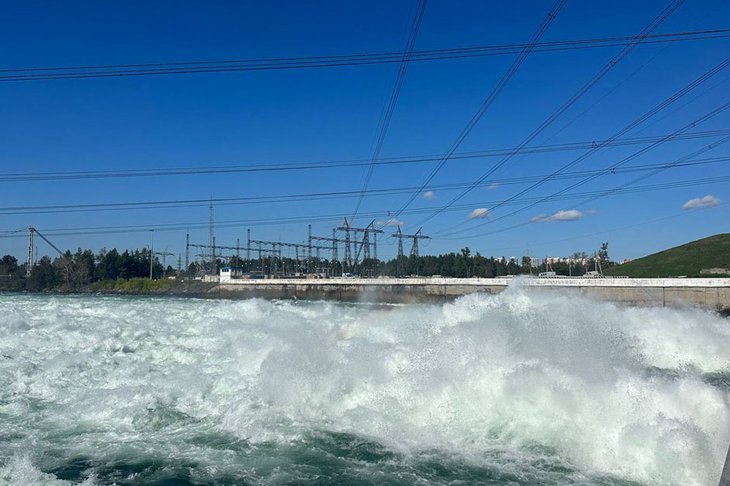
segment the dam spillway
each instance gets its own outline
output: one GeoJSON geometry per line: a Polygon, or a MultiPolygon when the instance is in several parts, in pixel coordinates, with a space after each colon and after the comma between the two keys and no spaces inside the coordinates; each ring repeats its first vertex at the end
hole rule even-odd
{"type": "Polygon", "coordinates": [[[730,278],[559,278],[529,278],[525,277],[473,278],[416,277],[412,278],[345,278],[311,279],[292,278],[286,279],[235,279],[223,280],[211,292],[223,297],[234,298],[262,297],[267,298],[297,298],[311,300],[369,301],[391,303],[441,301],[473,293],[495,294],[504,291],[509,285],[519,285],[536,292],[557,291],[567,295],[576,294],[611,302],[641,306],[693,306],[726,312],[730,309],[730,278]]]}

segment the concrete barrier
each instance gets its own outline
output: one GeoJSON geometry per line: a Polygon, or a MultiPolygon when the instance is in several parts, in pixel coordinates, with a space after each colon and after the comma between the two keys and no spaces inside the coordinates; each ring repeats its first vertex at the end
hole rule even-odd
{"type": "Polygon", "coordinates": [[[521,285],[533,291],[549,291],[553,290],[587,296],[596,299],[641,306],[695,306],[725,312],[730,311],[730,278],[699,278],[695,279],[675,278],[641,279],[619,278],[522,278],[462,279],[454,278],[376,278],[288,279],[254,280],[240,279],[223,281],[210,291],[222,297],[235,298],[263,297],[268,298],[330,299],[334,300],[391,303],[441,301],[476,292],[493,294],[503,291],[510,285],[521,285]]]}

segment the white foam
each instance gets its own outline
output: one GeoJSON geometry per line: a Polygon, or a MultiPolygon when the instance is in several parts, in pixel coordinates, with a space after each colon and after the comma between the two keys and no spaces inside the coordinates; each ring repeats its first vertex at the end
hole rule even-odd
{"type": "MultiPolygon", "coordinates": [[[[28,456],[16,456],[11,457],[4,466],[0,466],[0,486],[68,486],[75,483],[59,480],[51,474],[47,474],[35,467],[28,456]]],[[[81,486],[93,486],[97,485],[95,476],[91,475],[77,485],[81,486]]]]}
{"type": "MultiPolygon", "coordinates": [[[[23,437],[10,445],[0,445],[0,453],[16,458],[2,463],[1,480],[34,479],[27,483],[55,484],[45,473],[43,451],[56,448],[71,457],[99,457],[139,446],[175,457],[188,453],[179,438],[213,428],[251,442],[297,440],[305,430],[320,429],[357,433],[408,453],[438,448],[476,462],[494,461],[494,450],[512,458],[539,444],[587,474],[612,474],[631,480],[660,484],[710,484],[717,481],[730,437],[729,391],[705,383],[701,373],[730,373],[730,323],[704,311],[651,308],[630,308],[514,287],[496,296],[472,295],[442,306],[422,305],[375,308],[318,302],[224,301],[0,296],[5,313],[0,317],[0,413],[10,418],[0,422],[0,434],[23,437]],[[33,454],[34,461],[8,453],[12,450],[33,454]]],[[[197,458],[215,467],[220,458],[212,451],[200,450],[197,458]]]]}

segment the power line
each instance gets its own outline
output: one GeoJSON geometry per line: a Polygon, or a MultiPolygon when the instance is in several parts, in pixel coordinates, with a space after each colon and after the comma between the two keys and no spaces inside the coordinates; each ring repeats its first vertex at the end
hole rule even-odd
{"type": "MultiPolygon", "coordinates": [[[[634,41],[629,43],[584,84],[562,105],[529,134],[520,144],[517,148],[522,148],[530,143],[551,124],[573,105],[619,63],[645,38],[655,31],[685,0],[674,0],[636,36],[634,41]]],[[[460,193],[443,207],[447,208],[465,196],[513,158],[516,152],[509,154],[493,165],[481,176],[474,181],[472,185],[460,193]]],[[[420,224],[431,219],[441,212],[434,213],[420,224]]]]}
{"type": "MultiPolygon", "coordinates": [[[[314,170],[328,170],[336,168],[351,168],[367,166],[371,163],[370,159],[341,160],[291,163],[256,164],[229,166],[211,166],[115,170],[85,171],[34,172],[0,174],[0,183],[9,182],[61,181],[70,180],[152,177],[267,172],[314,170]]],[[[609,140],[603,139],[526,147],[521,148],[517,153],[525,155],[589,149],[596,146],[611,147],[651,143],[664,136],[660,135],[609,140]]],[[[441,160],[445,154],[415,155],[399,157],[381,158],[376,162],[376,166],[419,164],[441,160]]],[[[515,147],[479,151],[454,153],[450,160],[461,160],[505,156],[515,151],[515,147]]],[[[701,138],[710,138],[727,134],[728,130],[712,130],[684,134],[673,140],[687,140],[701,138]]]]}
{"type": "Polygon", "coordinates": [[[519,55],[513,62],[493,89],[461,131],[445,155],[430,172],[421,185],[395,213],[397,218],[415,199],[431,181],[456,151],[477,124],[499,95],[537,44],[542,36],[564,6],[567,0],[557,0],[545,18],[535,31],[529,41],[519,55]]]}
{"type": "MultiPolygon", "coordinates": [[[[483,223],[478,226],[499,221],[530,208],[548,201],[563,200],[566,192],[587,182],[598,176],[592,175],[561,190],[550,195],[539,198],[526,206],[501,217],[483,223]]],[[[675,133],[680,133],[689,127],[693,127],[722,112],[730,108],[730,101],[715,109],[676,131],[675,133]]],[[[730,141],[730,137],[726,137],[679,159],[674,163],[680,164],[690,158],[708,151],[715,148],[719,145],[730,141]]],[[[593,200],[614,194],[623,193],[628,190],[627,186],[631,184],[625,184],[608,191],[596,191],[596,195],[584,194],[593,200]]],[[[649,150],[655,146],[653,145],[604,168],[613,171],[618,168],[623,164],[643,154],[647,150],[649,150]]],[[[468,237],[486,236],[506,231],[527,225],[531,223],[531,220],[498,230],[479,234],[468,235],[468,237]]],[[[466,231],[472,231],[477,228],[473,227],[468,229],[452,233],[452,235],[463,233],[466,231]]],[[[672,164],[668,164],[667,168],[671,168],[672,164]]],[[[658,145],[663,142],[657,142],[658,145]]],[[[680,185],[676,187],[684,187],[680,185]]]]}
{"type": "MultiPolygon", "coordinates": [[[[674,164],[670,164],[665,167],[659,167],[618,186],[618,187],[605,191],[598,195],[588,198],[575,206],[578,207],[587,204],[603,197],[608,196],[633,185],[641,181],[654,176],[663,171],[674,167],[674,164]]],[[[677,160],[675,164],[680,164],[688,160],[692,160],[702,154],[712,150],[721,145],[730,142],[730,137],[726,137],[691,153],[677,160]]],[[[579,183],[572,186],[577,187],[590,181],[597,176],[590,176],[579,183]]]]}
{"type": "MultiPolygon", "coordinates": [[[[626,76],[621,79],[618,83],[597,99],[591,103],[587,107],[556,131],[549,137],[541,142],[544,144],[553,139],[573,124],[596,106],[615,92],[624,84],[644,69],[658,58],[672,46],[669,44],[665,44],[653,55],[634,70],[626,76]]],[[[677,110],[682,108],[678,107],[648,125],[637,133],[640,133],[647,129],[677,110]]],[[[693,27],[704,22],[713,15],[713,12],[707,10],[702,16],[702,20],[693,22],[693,27]]],[[[686,103],[688,104],[716,87],[715,86],[699,94],[686,103]]]]}
{"type": "MultiPolygon", "coordinates": [[[[402,63],[404,52],[381,52],[328,56],[309,56],[270,58],[142,63],[17,68],[0,69],[0,82],[11,82],[49,80],[105,78],[139,76],[260,71],[322,68],[381,64],[402,63]]],[[[408,62],[426,61],[520,54],[529,44],[501,44],[469,47],[415,51],[409,56],[408,62]]],[[[614,36],[610,37],[564,40],[536,43],[532,49],[533,52],[549,52],[614,47],[636,43],[636,36],[614,36]]],[[[644,36],[639,41],[643,44],[667,43],[719,39],[730,37],[730,28],[669,33],[644,36]]]]}
{"type": "MultiPolygon", "coordinates": [[[[190,229],[207,229],[209,222],[181,222],[179,223],[160,223],[154,224],[75,228],[43,229],[44,233],[53,236],[92,235],[149,232],[153,230],[157,232],[170,231],[186,231],[190,229]]],[[[304,222],[321,222],[342,221],[342,218],[347,217],[346,213],[292,216],[288,217],[221,221],[216,224],[216,228],[228,228],[248,226],[261,226],[291,224],[300,224],[304,222]]],[[[730,175],[722,175],[713,177],[656,184],[626,188],[616,191],[610,195],[641,193],[692,186],[725,183],[730,181],[730,175]]],[[[554,200],[566,200],[577,199],[599,195],[606,191],[594,190],[574,194],[562,195],[554,200]]],[[[24,230],[7,230],[0,232],[0,238],[25,238],[19,232],[24,230]]],[[[423,214],[432,211],[432,208],[409,209],[406,214],[423,214]]],[[[386,211],[377,211],[368,213],[362,213],[362,216],[381,217],[386,211]]],[[[510,204],[521,204],[535,202],[539,198],[526,198],[510,204]]],[[[454,206],[446,210],[453,211],[461,210],[469,206],[454,206]]],[[[458,238],[438,238],[446,240],[458,238]]],[[[478,204],[489,204],[494,202],[480,203],[478,204]]]]}
{"type": "Polygon", "coordinates": [[[579,113],[571,118],[568,122],[564,124],[547,138],[542,143],[546,143],[553,139],[563,132],[601,103],[608,98],[614,93],[623,85],[653,62],[656,59],[666,50],[670,47],[670,44],[665,45],[652,56],[641,64],[640,66],[624,77],[616,84],[606,92],[587,106],[579,113]]]}
{"type": "MultiPolygon", "coordinates": [[[[639,222],[628,225],[624,225],[600,231],[546,242],[530,243],[530,246],[543,246],[551,244],[559,243],[592,237],[602,234],[608,234],[615,231],[624,230],[637,227],[643,227],[647,225],[672,219],[683,217],[692,214],[692,212],[686,211],[681,211],[683,212],[639,222]]],[[[494,248],[492,251],[496,251],[513,250],[513,247],[494,248]]],[[[726,202],[713,207],[727,207],[730,203],[726,202]]],[[[456,238],[434,238],[440,240],[451,240],[456,238]]],[[[697,210],[704,211],[708,210],[712,208],[701,208],[697,210]]]]}
{"type": "MultiPolygon", "coordinates": [[[[549,196],[546,196],[525,207],[499,218],[500,220],[532,207],[560,196],[570,190],[580,186],[594,179],[598,175],[591,175],[549,196]]],[[[670,140],[673,134],[665,136],[665,140],[658,141],[651,145],[642,149],[607,167],[608,170],[614,170],[624,164],[642,155],[648,151],[670,140]]],[[[692,128],[705,121],[730,108],[730,101],[713,110],[675,131],[677,134],[692,128]]],[[[724,138],[684,157],[680,158],[677,162],[683,161],[714,148],[719,144],[726,143],[730,138],[724,138]]],[[[494,222],[498,221],[495,218],[494,222]]]]}
{"type": "MultiPolygon", "coordinates": [[[[578,199],[586,197],[603,197],[607,195],[616,195],[651,192],[661,190],[716,184],[723,184],[730,181],[730,176],[718,176],[699,179],[680,181],[668,183],[656,184],[636,187],[632,189],[625,187],[619,190],[605,191],[599,190],[558,196],[554,200],[563,200],[578,199]]],[[[472,238],[488,236],[501,233],[529,225],[533,224],[538,220],[529,220],[507,227],[487,232],[463,236],[434,237],[434,239],[443,240],[462,240],[465,238],[472,238]]]]}
{"type": "MultiPolygon", "coordinates": [[[[626,134],[645,121],[683,97],[700,85],[726,68],[730,65],[730,58],[727,58],[721,63],[708,71],[688,85],[672,95],[614,134],[608,141],[618,138],[626,134]]],[[[602,149],[602,145],[598,145],[574,160],[564,165],[546,177],[520,192],[514,197],[518,197],[540,186],[550,180],[555,176],[583,161],[594,153],[602,149]]],[[[673,134],[670,134],[652,144],[641,151],[641,153],[657,146],[669,140],[673,134]]],[[[500,206],[495,206],[495,209],[500,206]]]]}
{"type": "Polygon", "coordinates": [[[426,0],[419,0],[417,11],[411,27],[410,33],[398,72],[380,128],[370,164],[366,173],[361,193],[357,201],[355,209],[351,218],[353,221],[358,212],[364,195],[368,187],[374,169],[384,143],[406,73],[409,63],[409,59],[415,45],[420,26],[426,7],[426,0]]]}
{"type": "MultiPolygon", "coordinates": [[[[499,204],[487,209],[490,213],[501,206],[534,190],[604,148],[604,143],[609,143],[628,133],[688,94],[711,78],[730,66],[730,58],[726,58],[724,61],[713,67],[691,82],[680,89],[664,100],[657,104],[637,118],[623,127],[608,139],[596,145],[575,159],[563,165],[558,169],[499,204]]],[[[682,130],[666,135],[638,152],[639,155],[659,145],[671,140],[673,136],[679,136],[693,125],[689,125],[682,130]]],[[[529,208],[529,206],[498,218],[503,219],[529,208]]],[[[440,232],[447,232],[460,225],[456,225],[440,232]]],[[[496,221],[496,220],[484,222],[478,226],[496,221]]],[[[613,170],[617,165],[608,168],[613,170]]]]}
{"type": "MultiPolygon", "coordinates": [[[[0,213],[9,215],[32,214],[64,213],[145,209],[161,209],[185,207],[205,206],[210,207],[213,203],[217,206],[282,203],[359,197],[362,191],[335,191],[311,193],[288,194],[226,198],[160,200],[154,201],[132,201],[101,203],[90,203],[26,206],[0,207],[0,213]]],[[[688,160],[679,162],[657,163],[625,167],[617,172],[613,167],[592,170],[562,173],[558,178],[563,179],[581,178],[609,174],[649,171],[661,169],[711,164],[729,161],[730,157],[717,157],[708,159],[688,160]]],[[[370,196],[379,196],[407,194],[414,190],[413,186],[369,189],[366,194],[370,196]]],[[[542,180],[546,175],[535,175],[510,178],[496,179],[491,182],[503,185],[522,184],[542,180]]],[[[435,185],[427,188],[433,190],[452,190],[468,187],[472,182],[464,182],[435,185]]],[[[730,134],[730,129],[725,134],[730,134]]]]}
{"type": "Polygon", "coordinates": [[[705,96],[730,80],[730,76],[727,76],[714,84],[709,86],[699,93],[687,100],[682,104],[669,111],[656,119],[635,133],[638,134],[637,135],[648,130],[649,129],[668,118],[673,116],[682,109],[694,103],[700,98],[705,96]]]}

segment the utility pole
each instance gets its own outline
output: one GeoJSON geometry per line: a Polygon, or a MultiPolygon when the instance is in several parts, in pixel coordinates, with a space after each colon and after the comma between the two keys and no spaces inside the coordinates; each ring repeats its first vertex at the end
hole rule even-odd
{"type": "Polygon", "coordinates": [[[30,277],[31,272],[34,262],[34,234],[35,230],[33,227],[29,227],[29,232],[28,255],[26,269],[26,277],[30,277]]]}
{"type": "MultiPolygon", "coordinates": [[[[422,234],[422,227],[414,234],[403,234],[400,227],[398,227],[398,231],[392,235],[398,239],[398,255],[397,262],[400,262],[404,256],[403,249],[402,238],[411,238],[413,242],[411,248],[410,255],[416,262],[417,266],[417,260],[419,256],[419,247],[418,240],[423,239],[430,239],[430,237],[422,234]]],[[[418,274],[418,268],[416,268],[416,274],[418,274]]],[[[399,271],[398,266],[396,271],[399,271]]]]}
{"type": "Polygon", "coordinates": [[[185,261],[185,270],[187,271],[189,267],[189,244],[190,246],[189,237],[189,233],[190,232],[186,233],[186,242],[185,261]]]}
{"type": "Polygon", "coordinates": [[[307,275],[311,273],[312,251],[312,228],[311,224],[308,224],[308,246],[307,263],[306,267],[307,275]]]}
{"type": "MultiPolygon", "coordinates": [[[[295,261],[295,271],[300,271],[301,267],[301,263],[299,250],[307,251],[310,249],[310,245],[303,243],[293,243],[279,242],[264,240],[251,240],[251,243],[258,245],[260,252],[262,245],[270,246],[274,255],[274,259],[272,259],[273,269],[272,274],[276,274],[277,265],[276,256],[282,261],[282,270],[284,270],[284,262],[282,258],[282,248],[291,248],[295,249],[296,260],[295,261]]],[[[329,249],[328,247],[317,245],[311,245],[311,249],[329,249]]],[[[261,259],[261,255],[259,252],[259,259],[261,259]]]]}
{"type": "Polygon", "coordinates": [[[374,260],[378,260],[377,247],[377,233],[379,232],[374,232],[373,237],[373,258],[374,260]]]}
{"type": "Polygon", "coordinates": [[[362,242],[361,247],[363,250],[363,260],[370,260],[370,245],[369,236],[370,232],[369,229],[370,227],[369,224],[364,233],[362,242]]]}
{"type": "Polygon", "coordinates": [[[152,230],[151,233],[150,257],[150,270],[149,277],[151,281],[153,277],[153,259],[154,255],[153,251],[154,237],[154,230],[152,230]]]}
{"type": "Polygon", "coordinates": [[[332,252],[330,266],[330,272],[331,272],[330,276],[336,275],[335,269],[338,259],[338,248],[336,236],[336,229],[332,228],[332,252]]]}
{"type": "MultiPolygon", "coordinates": [[[[167,251],[159,252],[154,252],[154,251],[150,254],[152,255],[151,260],[151,266],[150,275],[152,275],[152,264],[154,256],[155,255],[161,256],[162,258],[163,277],[165,276],[166,268],[166,256],[174,256],[174,254],[165,250],[167,251]]],[[[180,261],[180,257],[179,256],[178,261],[179,262],[180,261]]],[[[149,278],[152,279],[152,276],[149,278]]]]}
{"type": "Polygon", "coordinates": [[[361,252],[367,260],[370,255],[370,234],[382,233],[382,230],[375,229],[373,220],[366,228],[358,228],[351,226],[349,222],[345,218],[344,225],[336,228],[338,231],[345,231],[345,257],[344,261],[348,264],[349,271],[353,271],[357,268],[361,252]],[[356,234],[363,233],[362,241],[357,245],[359,239],[355,238],[356,248],[354,262],[352,258],[352,243],[351,234],[356,234]]]}
{"type": "Polygon", "coordinates": [[[247,261],[250,261],[251,257],[250,253],[251,245],[251,236],[250,229],[247,229],[247,238],[246,253],[246,257],[247,261]]]}
{"type": "Polygon", "coordinates": [[[347,266],[347,270],[351,271],[352,262],[351,251],[350,230],[350,226],[346,218],[344,220],[344,226],[337,229],[343,229],[345,232],[345,249],[344,262],[347,266]]]}
{"type": "Polygon", "coordinates": [[[419,251],[418,240],[421,239],[430,239],[430,237],[422,234],[422,228],[418,228],[420,229],[413,235],[409,235],[413,240],[413,244],[411,250],[410,256],[411,256],[415,266],[415,274],[418,275],[420,274],[420,270],[418,266],[419,251]]]}
{"type": "Polygon", "coordinates": [[[263,269],[262,250],[261,244],[259,241],[258,246],[258,255],[259,265],[259,269],[263,275],[263,269]]]}
{"type": "Polygon", "coordinates": [[[409,256],[412,257],[418,258],[419,254],[418,243],[418,238],[413,237],[413,241],[411,251],[409,256]]]}
{"type": "MultiPolygon", "coordinates": [[[[258,243],[258,248],[253,248],[249,246],[243,248],[249,256],[251,251],[258,251],[259,261],[259,265],[263,272],[262,252],[277,254],[275,249],[267,250],[269,249],[262,249],[261,244],[262,242],[252,241],[253,244],[258,243]]],[[[195,248],[199,248],[203,249],[200,256],[206,258],[210,255],[211,247],[210,245],[190,243],[189,246],[195,248]]],[[[233,250],[240,251],[241,247],[237,244],[236,246],[215,245],[216,250],[233,250]]],[[[222,258],[226,258],[221,251],[220,255],[222,258]]],[[[251,266],[249,258],[249,267],[251,266]]],[[[248,268],[249,272],[252,268],[248,268]]]]}
{"type": "MultiPolygon", "coordinates": [[[[278,266],[278,262],[276,258],[276,251],[277,249],[275,241],[272,245],[272,247],[274,251],[274,255],[275,255],[272,262],[272,274],[275,275],[277,274],[278,266]]],[[[280,261],[281,259],[282,269],[282,275],[283,277],[284,269],[284,262],[283,258],[279,258],[280,261]]],[[[281,252],[281,246],[279,246],[279,255],[281,252]]]]}
{"type": "MultiPolygon", "coordinates": [[[[340,262],[342,266],[342,272],[346,271],[348,262],[352,263],[352,251],[353,241],[352,236],[348,239],[346,234],[344,239],[337,237],[337,231],[345,231],[347,234],[349,228],[350,237],[354,234],[367,232],[369,238],[363,238],[364,243],[358,245],[354,264],[349,268],[356,267],[360,253],[365,251],[366,256],[370,253],[364,249],[372,245],[377,259],[377,254],[376,243],[377,233],[383,233],[383,231],[374,228],[374,222],[370,223],[367,228],[353,228],[347,221],[347,226],[343,226],[332,228],[332,237],[317,236],[309,234],[312,242],[312,249],[317,250],[317,257],[319,260],[319,249],[325,250],[329,249],[331,253],[330,269],[334,276],[336,263],[339,261],[338,254],[339,243],[345,243],[345,258],[340,262]],[[320,247],[315,243],[320,242],[331,244],[331,248],[320,247]],[[371,234],[374,238],[371,242],[370,238],[371,234]]],[[[354,242],[357,243],[357,238],[354,242]]]]}
{"type": "Polygon", "coordinates": [[[404,257],[403,248],[403,237],[402,232],[400,226],[398,226],[398,230],[394,235],[397,239],[398,247],[397,251],[396,266],[396,276],[400,278],[403,274],[403,265],[402,261],[404,257]]]}
{"type": "Polygon", "coordinates": [[[430,237],[422,234],[422,228],[418,228],[420,229],[413,235],[405,235],[413,239],[413,243],[410,255],[412,257],[419,258],[419,254],[418,239],[430,239],[430,237]]]}
{"type": "Polygon", "coordinates": [[[212,201],[212,197],[209,206],[209,236],[209,244],[211,251],[210,257],[211,273],[215,273],[216,262],[215,261],[215,253],[214,230],[214,213],[212,201]]]}
{"type": "Polygon", "coordinates": [[[375,228],[375,221],[373,220],[363,229],[355,228],[354,231],[360,231],[364,232],[364,236],[362,244],[360,248],[357,253],[356,260],[359,255],[361,249],[364,253],[364,259],[370,259],[371,256],[370,251],[370,245],[374,246],[373,247],[373,258],[377,260],[377,233],[384,233],[384,231],[375,228]],[[370,242],[370,238],[371,234],[373,239],[372,243],[370,242]]]}
{"type": "Polygon", "coordinates": [[[57,252],[60,256],[64,257],[64,252],[63,252],[47,238],[43,234],[33,227],[29,227],[29,244],[28,263],[26,271],[26,276],[29,277],[31,272],[32,267],[35,261],[34,256],[37,249],[34,244],[34,236],[36,234],[57,252]]]}
{"type": "Polygon", "coordinates": [[[363,232],[363,238],[360,245],[356,250],[354,265],[357,271],[358,262],[360,261],[360,253],[363,252],[363,262],[370,259],[370,246],[372,243],[376,255],[377,256],[376,238],[378,233],[383,233],[383,231],[375,228],[375,221],[371,221],[365,228],[349,228],[355,232],[363,232]],[[373,236],[373,244],[370,240],[371,233],[373,236]]]}
{"type": "Polygon", "coordinates": [[[217,274],[217,270],[216,249],[216,240],[214,235],[213,237],[212,242],[212,263],[211,274],[213,275],[217,274]]]}

